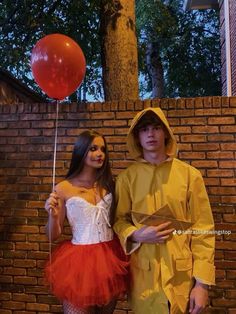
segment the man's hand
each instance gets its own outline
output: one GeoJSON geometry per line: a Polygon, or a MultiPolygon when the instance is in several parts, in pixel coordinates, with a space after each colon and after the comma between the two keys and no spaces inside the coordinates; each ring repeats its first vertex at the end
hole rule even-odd
{"type": "Polygon", "coordinates": [[[200,283],[201,282],[196,281],[195,285],[191,291],[190,296],[190,300],[189,313],[193,314],[197,314],[202,312],[204,310],[208,303],[208,285],[200,283]]]}
{"type": "Polygon", "coordinates": [[[173,228],[169,229],[166,229],[170,226],[171,222],[168,222],[161,224],[158,226],[145,226],[138,230],[134,231],[130,237],[128,238],[132,241],[142,243],[164,243],[169,237],[173,232],[174,230],[173,228]]]}

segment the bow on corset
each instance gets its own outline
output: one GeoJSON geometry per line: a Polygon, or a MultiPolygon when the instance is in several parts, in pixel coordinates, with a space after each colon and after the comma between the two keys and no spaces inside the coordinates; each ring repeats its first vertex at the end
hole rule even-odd
{"type": "Polygon", "coordinates": [[[97,225],[97,221],[99,221],[100,217],[103,217],[108,226],[111,227],[111,225],[109,221],[106,208],[101,205],[97,205],[96,208],[96,214],[94,218],[95,221],[94,221],[97,225]]]}

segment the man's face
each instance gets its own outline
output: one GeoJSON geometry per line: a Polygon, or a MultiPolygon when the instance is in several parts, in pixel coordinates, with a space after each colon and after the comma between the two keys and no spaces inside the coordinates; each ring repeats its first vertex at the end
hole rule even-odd
{"type": "Polygon", "coordinates": [[[162,124],[154,124],[156,125],[150,124],[140,129],[138,134],[139,136],[139,141],[142,147],[144,152],[156,152],[165,153],[165,140],[166,136],[162,124]]]}

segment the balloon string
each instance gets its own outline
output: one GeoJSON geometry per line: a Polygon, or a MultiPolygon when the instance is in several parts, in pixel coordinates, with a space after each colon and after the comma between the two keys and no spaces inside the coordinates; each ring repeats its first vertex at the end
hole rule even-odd
{"type": "MultiPolygon", "coordinates": [[[[55,130],[54,149],[53,161],[53,165],[52,184],[52,192],[54,192],[55,188],[55,182],[56,164],[56,160],[57,146],[58,128],[58,122],[59,104],[59,100],[57,100],[56,103],[56,113],[55,130]]],[[[50,207],[49,230],[49,254],[50,272],[50,288],[52,291],[52,267],[51,269],[52,261],[52,238],[51,229],[52,225],[51,218],[51,213],[52,209],[50,207]]]]}
{"type": "Polygon", "coordinates": [[[54,191],[55,187],[55,177],[56,165],[56,161],[57,145],[58,129],[58,120],[59,104],[59,100],[57,100],[56,103],[56,114],[55,129],[55,133],[54,148],[53,165],[53,178],[52,191],[54,191]]]}

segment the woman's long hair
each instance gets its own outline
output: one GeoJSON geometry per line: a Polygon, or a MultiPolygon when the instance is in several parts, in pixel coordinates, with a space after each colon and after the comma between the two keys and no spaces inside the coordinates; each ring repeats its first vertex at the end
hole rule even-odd
{"type": "Polygon", "coordinates": [[[105,147],[105,158],[103,164],[101,168],[97,169],[96,180],[100,194],[101,198],[102,196],[101,192],[104,188],[107,192],[112,194],[111,218],[113,221],[114,209],[114,181],[112,175],[109,161],[109,157],[107,145],[106,141],[104,136],[93,130],[86,130],[80,134],[74,146],[70,166],[67,174],[66,175],[66,179],[70,179],[80,174],[84,166],[85,159],[90,148],[91,144],[95,137],[102,137],[104,141],[105,147]]]}

